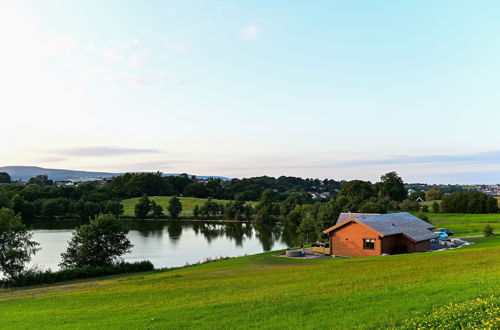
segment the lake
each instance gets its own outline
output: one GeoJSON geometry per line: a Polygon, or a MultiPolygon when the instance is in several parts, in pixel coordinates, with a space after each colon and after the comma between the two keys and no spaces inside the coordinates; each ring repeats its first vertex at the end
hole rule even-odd
{"type": "MultiPolygon", "coordinates": [[[[203,261],[209,258],[232,257],[260,253],[266,251],[283,249],[292,244],[294,237],[294,231],[285,229],[281,226],[259,226],[248,223],[181,222],[176,221],[127,221],[126,223],[129,228],[128,237],[134,246],[129,254],[125,255],[124,259],[131,262],[145,260],[150,260],[156,268],[171,267],[178,267],[203,261]]],[[[49,268],[53,270],[59,269],[60,255],[64,252],[75,228],[82,223],[72,222],[32,223],[30,227],[34,233],[33,239],[40,244],[41,249],[32,259],[30,266],[38,266],[45,269],[49,268]]]]}

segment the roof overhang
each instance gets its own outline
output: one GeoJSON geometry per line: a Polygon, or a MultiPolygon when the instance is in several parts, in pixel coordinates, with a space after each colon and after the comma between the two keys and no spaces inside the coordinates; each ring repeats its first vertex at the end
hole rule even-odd
{"type": "Polygon", "coordinates": [[[359,224],[367,228],[372,231],[376,232],[380,237],[384,237],[384,235],[371,227],[360,221],[354,218],[350,218],[339,224],[333,226],[323,231],[322,233],[327,234],[338,229],[342,227],[350,224],[355,223],[359,224]]]}

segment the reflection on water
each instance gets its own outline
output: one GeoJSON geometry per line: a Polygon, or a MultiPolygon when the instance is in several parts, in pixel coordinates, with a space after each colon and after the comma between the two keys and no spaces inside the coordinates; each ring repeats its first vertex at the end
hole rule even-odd
{"type": "MultiPolygon", "coordinates": [[[[295,228],[289,228],[276,225],[272,226],[256,225],[248,223],[180,222],[172,221],[126,221],[127,226],[130,230],[128,236],[134,246],[131,253],[125,256],[126,261],[136,261],[148,259],[158,268],[165,267],[177,267],[202,261],[208,258],[230,257],[281,249],[292,246],[295,239],[295,228]]],[[[67,248],[67,242],[71,237],[75,227],[83,223],[77,222],[52,222],[48,223],[38,222],[30,225],[34,233],[34,240],[40,243],[42,250],[37,253],[30,264],[46,268],[57,269],[60,261],[60,254],[67,248]]]]}

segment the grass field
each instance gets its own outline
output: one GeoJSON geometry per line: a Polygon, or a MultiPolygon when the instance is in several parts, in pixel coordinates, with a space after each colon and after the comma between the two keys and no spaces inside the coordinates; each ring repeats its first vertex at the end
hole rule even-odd
{"type": "Polygon", "coordinates": [[[431,220],[433,225],[437,228],[447,228],[455,232],[455,236],[459,236],[483,234],[483,230],[486,225],[489,224],[493,227],[495,232],[500,232],[500,214],[475,214],[431,213],[427,213],[427,215],[431,220]]]}
{"type": "MultiPolygon", "coordinates": [[[[180,200],[183,206],[181,216],[192,216],[192,212],[195,205],[201,206],[204,203],[205,199],[190,197],[179,197],[180,200]]],[[[139,198],[130,198],[122,201],[124,208],[124,215],[129,216],[134,216],[134,207],[138,202],[139,198]]],[[[168,203],[171,197],[167,196],[151,196],[150,199],[153,200],[163,208],[165,212],[167,211],[168,203]]],[[[220,203],[226,203],[230,201],[226,200],[223,200],[213,199],[213,201],[220,203]]]]}
{"type": "Polygon", "coordinates": [[[500,287],[500,237],[475,239],[478,244],[460,249],[446,251],[392,256],[344,259],[293,260],[272,256],[276,252],[231,259],[173,270],[116,277],[36,288],[0,290],[0,327],[22,329],[51,328],[143,328],[157,329],[164,328],[345,328],[349,327],[372,328],[394,327],[419,312],[427,313],[435,306],[464,301],[482,295],[498,294],[500,287]]]}

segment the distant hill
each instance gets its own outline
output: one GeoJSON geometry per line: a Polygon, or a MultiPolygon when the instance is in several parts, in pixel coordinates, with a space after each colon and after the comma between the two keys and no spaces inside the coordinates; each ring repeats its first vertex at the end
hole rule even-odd
{"type": "Polygon", "coordinates": [[[10,175],[13,180],[27,180],[38,175],[47,175],[49,179],[56,180],[81,180],[83,181],[95,178],[96,179],[109,178],[120,175],[120,173],[97,172],[85,171],[70,170],[60,169],[50,169],[33,166],[7,166],[3,167],[0,167],[0,172],[6,172],[10,175]]]}
{"type": "MultiPolygon", "coordinates": [[[[98,179],[111,178],[123,174],[123,173],[100,172],[84,171],[60,169],[50,169],[34,166],[5,166],[0,168],[0,172],[7,172],[13,180],[21,180],[25,181],[38,175],[47,175],[49,179],[60,181],[66,180],[81,181],[87,181],[93,179],[98,179]]],[[[198,179],[219,178],[225,181],[230,180],[230,178],[218,176],[197,176],[198,179]]],[[[164,176],[174,176],[180,174],[164,174],[164,176]]]]}

